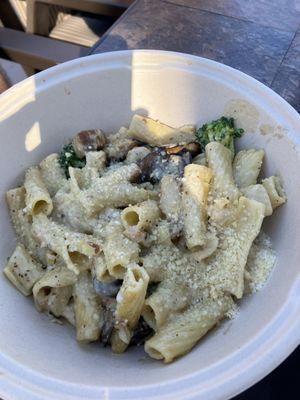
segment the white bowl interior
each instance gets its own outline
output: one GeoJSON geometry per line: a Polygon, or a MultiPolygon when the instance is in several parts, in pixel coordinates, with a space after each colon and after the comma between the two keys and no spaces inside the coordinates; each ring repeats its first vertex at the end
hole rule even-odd
{"type": "MultiPolygon", "coordinates": [[[[140,112],[175,126],[187,123],[202,123],[218,117],[227,109],[237,110],[237,115],[246,115],[247,132],[239,142],[239,147],[262,147],[266,152],[265,175],[279,173],[283,179],[288,198],[287,204],[275,213],[263,226],[272,239],[277,255],[277,265],[265,288],[260,292],[242,301],[239,315],[232,321],[225,322],[205,338],[190,354],[167,366],[147,358],[141,349],[131,349],[123,355],[115,355],[98,344],[78,346],[72,328],[53,323],[35,310],[32,299],[24,298],[0,275],[0,316],[1,320],[0,339],[0,369],[25,381],[31,376],[46,380],[55,392],[53,382],[67,384],[76,391],[87,385],[86,398],[101,392],[101,388],[133,387],[162,384],[196,374],[207,384],[220,373],[228,360],[251,346],[257,340],[263,345],[268,327],[272,327],[269,337],[277,330],[272,325],[290,300],[294,285],[299,279],[299,253],[296,248],[300,235],[300,163],[297,133],[299,122],[297,115],[274,94],[256,81],[214,62],[168,53],[141,52],[137,53],[124,53],[91,57],[55,68],[22,83],[0,98],[1,194],[0,220],[1,224],[0,258],[2,266],[14,248],[16,240],[8,216],[4,192],[22,182],[25,168],[38,162],[49,153],[57,151],[80,129],[99,127],[108,132],[114,132],[122,125],[128,125],[133,112],[140,112]],[[267,124],[269,128],[261,132],[260,127],[267,124]],[[232,106],[232,100],[244,100],[232,106]],[[215,367],[215,376],[209,375],[215,367]]],[[[261,357],[256,346],[255,355],[261,357]]],[[[268,363],[265,369],[271,368],[268,363]]]]}

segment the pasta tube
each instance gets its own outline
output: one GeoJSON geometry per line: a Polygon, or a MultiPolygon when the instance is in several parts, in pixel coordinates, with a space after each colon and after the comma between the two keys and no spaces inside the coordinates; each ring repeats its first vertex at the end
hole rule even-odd
{"type": "Polygon", "coordinates": [[[228,296],[216,300],[208,299],[199,304],[192,306],[184,312],[179,314],[175,314],[171,320],[167,323],[150,339],[145,344],[145,350],[151,358],[162,359],[167,363],[172,361],[176,358],[185,354],[190,351],[199,340],[223,318],[225,314],[232,306],[232,299],[228,296]]]}
{"type": "Polygon", "coordinates": [[[212,173],[210,169],[204,166],[193,164],[185,166],[183,184],[182,204],[184,223],[184,234],[187,247],[193,250],[199,250],[199,247],[205,247],[207,239],[206,235],[207,211],[206,212],[208,194],[210,187],[210,182],[212,178],[212,173]]]}
{"type": "Polygon", "coordinates": [[[77,279],[75,274],[64,266],[58,266],[53,269],[46,272],[40,280],[33,286],[33,295],[36,307],[40,311],[50,311],[57,317],[63,313],[72,295],[72,287],[77,279]]]}
{"type": "Polygon", "coordinates": [[[127,269],[128,265],[134,262],[137,262],[139,258],[139,252],[140,250],[138,244],[130,240],[121,233],[119,233],[108,237],[103,249],[106,263],[110,275],[118,279],[123,279],[127,269]]]}
{"type": "Polygon", "coordinates": [[[279,177],[275,176],[270,176],[272,177],[267,178],[262,181],[262,184],[266,190],[269,196],[273,210],[286,202],[286,196],[282,186],[282,184],[279,177]]]}
{"type": "Polygon", "coordinates": [[[52,201],[50,195],[44,182],[43,181],[41,173],[39,167],[31,167],[26,171],[24,185],[26,192],[25,201],[27,210],[30,214],[35,215],[39,213],[43,213],[47,215],[51,214],[53,207],[52,201]]]}
{"type": "Polygon", "coordinates": [[[41,278],[45,271],[43,270],[42,266],[33,259],[25,248],[22,244],[18,244],[4,269],[4,274],[10,281],[20,292],[26,296],[30,295],[32,293],[32,289],[35,283],[41,278]]]}
{"type": "Polygon", "coordinates": [[[201,205],[206,206],[208,194],[210,187],[210,183],[212,179],[213,175],[211,169],[201,165],[194,164],[190,164],[185,167],[184,171],[183,186],[183,191],[187,194],[193,198],[201,205]]]}
{"type": "Polygon", "coordinates": [[[205,212],[199,203],[194,198],[190,196],[183,192],[182,197],[182,204],[184,224],[184,235],[187,247],[190,249],[196,250],[200,247],[205,246],[206,240],[206,218],[205,212]]]}
{"type": "Polygon", "coordinates": [[[74,306],[76,326],[77,338],[78,342],[89,342],[98,340],[100,336],[101,331],[102,317],[101,319],[102,311],[99,296],[95,293],[90,274],[89,272],[82,272],[79,276],[74,286],[73,294],[74,300],[74,306]]]}
{"type": "Polygon", "coordinates": [[[54,153],[46,157],[40,164],[40,170],[42,179],[50,195],[54,196],[58,190],[66,184],[67,180],[62,169],[59,164],[58,158],[58,154],[54,153]]]}
{"type": "Polygon", "coordinates": [[[160,146],[168,144],[182,144],[189,143],[195,141],[195,125],[186,125],[179,128],[173,128],[156,120],[146,117],[135,114],[133,117],[129,127],[129,132],[132,137],[138,140],[143,142],[148,143],[154,146],[160,146]]]}
{"type": "Polygon", "coordinates": [[[241,189],[241,191],[245,197],[249,198],[250,199],[255,200],[265,205],[265,216],[269,216],[272,215],[273,211],[272,205],[268,193],[263,185],[259,184],[255,184],[257,185],[251,185],[241,189]]]}
{"type": "Polygon", "coordinates": [[[44,215],[42,214],[35,217],[32,224],[32,231],[36,238],[40,243],[42,247],[47,247],[60,256],[64,261],[69,269],[79,275],[79,272],[90,268],[91,261],[91,257],[98,255],[101,249],[99,241],[93,236],[70,231],[68,228],[49,219],[44,215]]]}
{"type": "Polygon", "coordinates": [[[257,183],[257,179],[260,172],[264,156],[264,151],[262,150],[248,149],[250,150],[243,150],[237,153],[234,159],[233,164],[233,174],[236,185],[240,188],[243,188],[251,185],[255,185],[257,183]]]}
{"type": "Polygon", "coordinates": [[[160,185],[161,185],[160,208],[169,221],[174,223],[178,223],[180,217],[181,211],[181,195],[180,191],[179,182],[174,175],[165,175],[161,180],[160,185]]]}
{"type": "Polygon", "coordinates": [[[137,230],[141,231],[145,230],[149,230],[153,224],[157,221],[160,216],[160,211],[158,207],[157,202],[153,200],[148,200],[133,206],[131,206],[124,209],[121,214],[121,218],[123,225],[126,230],[137,230]]]}
{"type": "Polygon", "coordinates": [[[136,204],[149,199],[156,199],[157,195],[156,192],[147,190],[143,188],[138,187],[126,182],[124,182],[117,184],[107,184],[103,185],[103,182],[100,177],[91,187],[78,193],[78,198],[87,215],[93,215],[100,211],[106,207],[125,207],[131,204],[136,204]]]}
{"type": "Polygon", "coordinates": [[[123,283],[117,296],[117,305],[115,314],[116,318],[115,332],[111,342],[113,351],[117,352],[124,351],[130,341],[133,329],[135,328],[141,315],[141,312],[144,304],[149,278],[148,274],[143,268],[133,264],[126,272],[123,283]],[[119,341],[124,343],[123,348],[119,341]]]}
{"type": "Polygon", "coordinates": [[[184,285],[180,285],[171,281],[167,281],[160,283],[158,287],[153,294],[148,297],[145,302],[142,313],[143,318],[147,322],[149,326],[155,330],[159,330],[168,319],[172,315],[177,312],[182,310],[189,304],[191,300],[190,295],[190,291],[188,287],[184,285]]]}
{"type": "Polygon", "coordinates": [[[254,240],[260,231],[264,216],[265,210],[265,206],[257,201],[251,200],[244,197],[240,197],[238,205],[237,219],[232,224],[224,229],[222,233],[222,239],[219,250],[212,256],[206,270],[206,277],[203,277],[202,284],[212,288],[216,291],[228,292],[239,298],[243,297],[244,283],[244,275],[246,263],[251,246],[254,240]]]}
{"type": "Polygon", "coordinates": [[[213,194],[215,198],[227,198],[231,201],[236,200],[239,196],[239,192],[234,182],[233,176],[232,165],[232,152],[227,148],[221,144],[217,142],[212,142],[207,144],[205,149],[207,161],[209,166],[213,173],[213,194]]]}
{"type": "Polygon", "coordinates": [[[25,196],[26,192],[24,186],[19,188],[11,189],[6,194],[6,198],[9,209],[12,222],[17,235],[21,243],[23,244],[30,254],[34,256],[37,260],[45,265],[47,264],[46,253],[46,249],[41,247],[39,243],[36,239],[32,233],[31,228],[32,220],[32,216],[24,211],[25,207],[25,196]]]}

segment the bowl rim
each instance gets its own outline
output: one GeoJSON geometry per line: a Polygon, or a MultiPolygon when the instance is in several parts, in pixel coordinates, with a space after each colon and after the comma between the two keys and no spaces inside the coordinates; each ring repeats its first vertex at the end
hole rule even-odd
{"type": "MultiPolygon", "coordinates": [[[[0,379],[0,393],[8,398],[15,398],[16,394],[25,399],[54,399],[70,396],[74,399],[91,398],[132,400],[137,399],[212,399],[216,400],[227,399],[241,392],[260,380],[280,364],[297,346],[300,342],[300,277],[299,275],[290,292],[287,300],[269,323],[261,331],[257,333],[247,345],[231,354],[220,362],[216,362],[206,371],[193,373],[178,379],[176,378],[161,383],[134,387],[98,387],[71,383],[46,376],[22,365],[0,353],[0,369],[5,370],[5,378],[0,379]]],[[[270,88],[248,75],[231,67],[209,59],[183,53],[158,50],[145,50],[141,49],[109,52],[91,55],[73,60],[50,68],[21,82],[9,89],[0,96],[0,108],[5,112],[11,112],[23,102],[32,91],[33,83],[36,90],[46,90],[48,86],[58,83],[60,79],[64,80],[67,72],[79,76],[83,70],[90,67],[99,70],[99,62],[119,62],[126,63],[133,55],[137,55],[136,62],[140,58],[155,57],[159,62],[177,65],[182,64],[191,68],[201,69],[212,76],[228,77],[236,83],[238,81],[252,92],[263,94],[266,103],[274,109],[280,109],[280,114],[296,128],[291,140],[300,147],[300,137],[297,137],[296,129],[300,129],[300,116],[294,108],[270,88]],[[18,96],[21,89],[23,96],[18,96]]]]}

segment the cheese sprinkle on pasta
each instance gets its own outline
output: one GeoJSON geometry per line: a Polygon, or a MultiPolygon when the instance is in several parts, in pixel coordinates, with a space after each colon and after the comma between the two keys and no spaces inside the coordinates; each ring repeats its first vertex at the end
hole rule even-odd
{"type": "Polygon", "coordinates": [[[175,128],[149,118],[135,115],[128,129],[123,127],[116,133],[106,137],[101,129],[81,131],[66,148],[72,148],[73,163],[69,162],[66,151],[46,157],[40,164],[27,170],[23,186],[8,191],[6,196],[11,218],[18,240],[16,247],[3,271],[7,279],[25,296],[33,295],[35,305],[39,311],[56,318],[63,318],[75,327],[77,340],[82,343],[102,341],[104,345],[110,344],[114,352],[122,353],[131,345],[145,342],[145,350],[152,358],[170,362],[190,351],[201,338],[224,318],[234,318],[238,310],[238,302],[244,295],[256,292],[264,286],[275,264],[276,257],[269,238],[261,230],[264,218],[271,216],[275,208],[285,203],[286,197],[279,177],[273,176],[258,181],[265,151],[254,149],[243,150],[235,154],[233,139],[243,132],[234,126],[234,120],[223,117],[196,130],[193,124],[175,128]]]}

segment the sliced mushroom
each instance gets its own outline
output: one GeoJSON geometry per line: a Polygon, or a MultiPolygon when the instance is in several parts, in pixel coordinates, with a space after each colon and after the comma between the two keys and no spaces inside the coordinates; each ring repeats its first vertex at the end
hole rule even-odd
{"type": "Polygon", "coordinates": [[[141,345],[149,338],[154,334],[154,330],[145,322],[143,318],[141,318],[138,324],[133,333],[133,335],[131,339],[130,345],[134,345],[137,346],[141,345]]]}
{"type": "Polygon", "coordinates": [[[106,137],[104,133],[101,129],[96,129],[94,130],[85,130],[78,133],[74,138],[72,143],[76,154],[78,157],[83,158],[87,152],[94,151],[102,150],[106,143],[106,137]]]}
{"type": "Polygon", "coordinates": [[[141,178],[141,182],[150,181],[154,183],[159,181],[163,175],[164,171],[164,163],[166,163],[166,153],[157,148],[145,157],[142,160],[139,164],[142,172],[141,178]]]}
{"type": "Polygon", "coordinates": [[[167,170],[167,174],[177,175],[179,176],[183,176],[185,166],[191,163],[192,158],[190,154],[191,153],[184,153],[182,156],[178,155],[170,155],[167,170]]]}
{"type": "Polygon", "coordinates": [[[194,142],[183,145],[180,145],[166,148],[167,155],[168,154],[182,154],[188,152],[194,157],[198,154],[200,153],[200,149],[201,149],[199,144],[195,142],[194,142]]]}
{"type": "Polygon", "coordinates": [[[116,299],[108,298],[104,298],[102,299],[103,311],[103,324],[101,334],[101,338],[104,345],[105,346],[109,343],[112,332],[116,321],[115,322],[115,317],[116,303],[117,305],[116,299]]]}
{"type": "Polygon", "coordinates": [[[148,155],[151,151],[150,149],[145,146],[137,146],[128,151],[125,161],[125,164],[136,163],[138,163],[148,155]]]}
{"type": "Polygon", "coordinates": [[[119,290],[121,286],[121,282],[119,280],[115,280],[110,282],[101,282],[95,278],[94,277],[93,282],[94,289],[96,293],[106,297],[115,297],[119,290]]]}
{"type": "Polygon", "coordinates": [[[150,282],[148,285],[147,290],[146,297],[148,297],[153,294],[156,290],[159,284],[158,282],[150,282]]]}
{"type": "Polygon", "coordinates": [[[160,181],[164,175],[168,175],[170,174],[175,175],[182,176],[184,171],[184,167],[191,162],[191,154],[187,152],[181,155],[173,154],[169,155],[164,148],[155,148],[152,152],[145,157],[139,164],[142,172],[141,179],[142,182],[149,181],[155,183],[160,181]]]}

